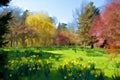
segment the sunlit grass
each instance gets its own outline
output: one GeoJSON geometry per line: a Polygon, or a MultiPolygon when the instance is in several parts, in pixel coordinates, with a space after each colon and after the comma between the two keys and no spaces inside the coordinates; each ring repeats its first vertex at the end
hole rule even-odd
{"type": "MultiPolygon", "coordinates": [[[[88,48],[86,49],[77,48],[77,50],[75,53],[74,47],[66,48],[55,48],[48,49],[50,48],[45,48],[39,47],[41,48],[35,48],[31,47],[29,48],[20,48],[4,49],[5,51],[9,51],[8,58],[8,65],[5,67],[9,67],[10,70],[17,70],[19,67],[25,65],[23,64],[27,64],[30,65],[29,69],[30,71],[35,69],[38,70],[45,67],[45,63],[48,64],[52,64],[52,66],[48,69],[50,69],[49,78],[51,80],[60,80],[62,79],[59,73],[58,74],[58,69],[60,65],[68,64],[69,62],[73,62],[76,65],[83,64],[81,65],[87,66],[88,63],[94,63],[96,69],[101,69],[104,73],[107,78],[105,79],[108,80],[113,80],[111,79],[115,72],[116,64],[120,63],[120,58],[119,60],[120,54],[117,55],[113,54],[106,54],[106,51],[105,53],[104,49],[97,48],[93,49],[88,48]],[[112,56],[115,56],[112,60],[111,59],[112,56]],[[39,67],[35,68],[36,64],[39,67]],[[55,78],[56,76],[58,77],[57,79],[55,78]]],[[[40,76],[33,75],[33,78],[36,79],[40,77],[40,76]]],[[[42,75],[45,76],[43,71],[45,70],[43,69],[42,70],[42,75]]],[[[20,78],[24,78],[28,79],[29,78],[23,77],[20,78]]]]}
{"type": "Polygon", "coordinates": [[[110,54],[104,53],[106,52],[102,49],[97,48],[92,50],[93,49],[85,49],[81,50],[83,49],[78,49],[76,53],[75,52],[74,50],[70,48],[69,50],[63,50],[49,51],[50,52],[56,54],[62,54],[62,57],[58,60],[60,61],[55,62],[58,64],[55,64],[56,67],[59,66],[60,63],[64,63],[64,60],[71,60],[72,62],[72,59],[78,60],[76,59],[81,58],[84,60],[82,62],[86,63],[85,64],[89,62],[94,62],[96,66],[96,68],[102,69],[105,73],[105,74],[107,77],[111,77],[114,73],[115,63],[115,61],[119,61],[120,63],[119,55],[120,57],[119,53],[115,58],[112,59],[114,60],[110,60],[110,57],[114,56],[114,54],[110,54]],[[89,52],[90,50],[90,54],[89,52]]]}

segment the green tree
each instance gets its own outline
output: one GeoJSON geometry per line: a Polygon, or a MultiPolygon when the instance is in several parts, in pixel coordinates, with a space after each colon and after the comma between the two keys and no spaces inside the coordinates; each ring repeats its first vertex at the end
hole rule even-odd
{"type": "Polygon", "coordinates": [[[66,26],[68,25],[65,23],[59,23],[57,29],[57,33],[64,32],[68,31],[66,26]]]}
{"type": "MultiPolygon", "coordinates": [[[[0,15],[0,47],[6,46],[4,45],[8,42],[5,40],[4,34],[5,36],[6,32],[7,34],[9,30],[8,27],[7,27],[9,22],[8,22],[11,18],[11,12],[8,13],[4,15],[0,15]]],[[[4,79],[5,70],[4,65],[6,64],[6,60],[7,54],[5,54],[1,49],[0,56],[0,80],[4,80],[3,77],[4,79]]],[[[0,7],[4,6],[8,6],[6,5],[8,4],[10,0],[0,0],[0,7]]]]}
{"type": "Polygon", "coordinates": [[[83,12],[78,18],[79,23],[78,28],[78,33],[80,38],[80,42],[82,46],[86,47],[88,44],[89,46],[89,44],[91,41],[91,35],[89,34],[89,30],[91,26],[93,20],[95,16],[99,14],[99,9],[94,6],[93,3],[94,2],[89,2],[84,8],[83,12]]]}
{"type": "Polygon", "coordinates": [[[9,32],[9,28],[6,26],[8,26],[8,22],[11,18],[11,13],[9,13],[5,15],[0,17],[0,47],[6,46],[5,45],[9,42],[7,41],[6,40],[4,35],[9,32]]]}
{"type": "Polygon", "coordinates": [[[11,0],[0,0],[0,6],[7,6],[8,4],[11,0]]]}
{"type": "MultiPolygon", "coordinates": [[[[7,32],[8,34],[9,28],[7,27],[9,22],[9,21],[11,18],[11,12],[8,13],[4,15],[1,14],[0,17],[0,47],[2,47],[6,45],[7,42],[8,44],[8,41],[6,41],[4,36],[7,32]]],[[[1,6],[5,5],[5,7],[10,0],[1,0],[0,2],[0,6],[1,6]]]]}

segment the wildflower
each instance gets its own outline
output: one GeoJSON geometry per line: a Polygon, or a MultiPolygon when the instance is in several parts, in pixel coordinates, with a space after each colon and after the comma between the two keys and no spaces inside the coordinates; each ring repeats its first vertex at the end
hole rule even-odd
{"type": "Polygon", "coordinates": [[[98,75],[95,75],[96,78],[98,75]]]}
{"type": "Polygon", "coordinates": [[[12,65],[15,61],[13,60],[11,61],[12,65]]]}
{"type": "Polygon", "coordinates": [[[81,74],[78,75],[81,76],[81,74]]]}
{"type": "Polygon", "coordinates": [[[12,74],[9,74],[9,77],[12,77],[12,74]]]}
{"type": "Polygon", "coordinates": [[[86,67],[82,62],[82,67],[85,68],[86,67]]]}
{"type": "Polygon", "coordinates": [[[32,58],[31,60],[30,58],[30,62],[33,62],[32,58]]]}
{"type": "Polygon", "coordinates": [[[83,71],[85,69],[83,67],[79,70],[83,71]]]}
{"type": "Polygon", "coordinates": [[[34,70],[37,68],[33,67],[33,71],[34,70]]]}
{"type": "Polygon", "coordinates": [[[63,64],[62,64],[62,68],[63,70],[65,65],[63,64]]]}
{"type": "Polygon", "coordinates": [[[31,56],[35,58],[37,56],[35,55],[31,56]]]}
{"type": "Polygon", "coordinates": [[[50,63],[48,59],[46,62],[48,65],[50,63]]]}
{"type": "Polygon", "coordinates": [[[87,68],[90,68],[92,66],[88,65],[87,68]]]}
{"type": "Polygon", "coordinates": [[[94,70],[93,71],[92,69],[91,74],[94,74],[94,70]]]}
{"type": "Polygon", "coordinates": [[[33,68],[29,68],[30,72],[32,69],[33,68]]]}
{"type": "Polygon", "coordinates": [[[64,76],[64,79],[68,78],[66,77],[68,76],[64,76]]]}
{"type": "Polygon", "coordinates": [[[72,76],[72,73],[69,73],[68,76],[72,76]]]}
{"type": "Polygon", "coordinates": [[[30,67],[30,64],[28,64],[28,67],[30,67]]]}
{"type": "Polygon", "coordinates": [[[40,70],[40,67],[37,67],[37,70],[40,70]]]}
{"type": "Polygon", "coordinates": [[[23,66],[23,63],[21,63],[21,66],[23,66]]]}
{"type": "Polygon", "coordinates": [[[49,59],[53,58],[51,57],[50,55],[49,59]]]}
{"type": "Polygon", "coordinates": [[[38,63],[41,63],[42,61],[40,59],[36,62],[38,63]]]}

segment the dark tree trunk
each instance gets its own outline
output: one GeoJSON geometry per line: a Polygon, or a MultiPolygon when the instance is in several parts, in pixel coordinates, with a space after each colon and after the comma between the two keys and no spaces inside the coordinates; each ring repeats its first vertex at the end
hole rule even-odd
{"type": "Polygon", "coordinates": [[[94,48],[94,44],[92,43],[91,45],[91,49],[93,49],[94,48]]]}

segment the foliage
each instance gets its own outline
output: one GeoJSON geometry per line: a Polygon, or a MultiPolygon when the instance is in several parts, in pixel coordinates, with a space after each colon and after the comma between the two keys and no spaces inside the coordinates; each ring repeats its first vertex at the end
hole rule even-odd
{"type": "Polygon", "coordinates": [[[96,48],[92,49],[85,49],[75,48],[77,49],[77,53],[76,54],[73,50],[74,46],[68,47],[63,46],[65,47],[63,47],[37,47],[11,48],[5,48],[2,50],[0,50],[1,53],[4,53],[3,52],[8,54],[8,57],[4,59],[8,62],[7,63],[4,67],[5,67],[5,75],[4,79],[7,80],[7,79],[14,80],[18,79],[23,80],[27,79],[28,80],[32,79],[38,80],[36,79],[45,80],[66,80],[70,79],[71,80],[72,78],[77,79],[98,80],[113,80],[112,77],[116,78],[120,76],[114,76],[119,73],[120,62],[119,55],[115,57],[112,61],[107,58],[111,55],[105,54],[103,49],[96,48]],[[87,54],[91,53],[90,54],[90,55],[87,54]]]}
{"type": "Polygon", "coordinates": [[[11,0],[1,0],[0,3],[0,7],[3,6],[7,6],[8,4],[11,0]]]}
{"type": "Polygon", "coordinates": [[[114,75],[112,76],[113,80],[119,80],[120,78],[120,62],[118,61],[116,61],[115,64],[114,75]]]}
{"type": "Polygon", "coordinates": [[[83,79],[88,80],[104,80],[104,73],[100,70],[95,69],[95,67],[94,63],[90,63],[87,65],[86,65],[80,61],[72,60],[74,61],[68,62],[66,63],[61,65],[58,70],[59,70],[59,71],[61,74],[63,79],[66,80],[74,80],[72,79],[79,80],[85,80],[83,79]]]}
{"type": "Polygon", "coordinates": [[[26,25],[27,24],[32,27],[36,29],[36,33],[38,34],[38,37],[33,39],[35,40],[34,43],[37,47],[38,43],[40,46],[44,46],[42,45],[47,46],[48,46],[52,44],[53,44],[53,40],[55,33],[55,26],[53,22],[52,23],[51,19],[47,14],[43,13],[39,13],[35,14],[28,14],[26,21],[26,25]]]}
{"type": "Polygon", "coordinates": [[[72,46],[77,44],[78,42],[79,44],[77,33],[76,35],[76,30],[72,27],[74,26],[70,24],[60,23],[59,23],[56,31],[55,40],[55,44],[60,45],[58,46],[62,46],[65,45],[63,46],[67,45],[71,46],[72,44],[72,46]]]}
{"type": "Polygon", "coordinates": [[[0,21],[0,47],[2,47],[6,45],[6,43],[7,43],[9,42],[5,40],[5,36],[3,36],[7,33],[8,33],[9,30],[7,26],[8,26],[8,22],[11,18],[11,12],[10,12],[7,14],[2,16],[1,14],[0,21]]]}
{"type": "Polygon", "coordinates": [[[5,70],[4,65],[8,64],[7,63],[7,58],[6,60],[7,56],[7,52],[3,50],[0,50],[0,79],[4,77],[5,70]]]}
{"type": "Polygon", "coordinates": [[[58,32],[56,34],[55,41],[57,45],[62,45],[60,46],[67,45],[69,44],[69,39],[68,30],[66,26],[68,24],[63,23],[59,23],[58,27],[56,32],[58,32]]]}
{"type": "MultiPolygon", "coordinates": [[[[8,70],[8,73],[4,74],[6,75],[5,79],[10,79],[12,80],[21,79],[21,78],[26,76],[28,80],[29,79],[33,77],[30,76],[35,75],[41,79],[42,78],[48,78],[49,72],[50,74],[51,62],[50,64],[49,60],[41,60],[40,57],[41,57],[40,54],[38,54],[34,52],[34,53],[31,51],[32,52],[24,51],[25,52],[25,56],[21,57],[23,56],[16,56],[19,58],[14,57],[16,58],[8,60],[8,64],[5,66],[8,70]]],[[[18,53],[16,54],[23,54],[17,51],[18,53]]]]}
{"type": "Polygon", "coordinates": [[[61,33],[59,33],[56,38],[56,44],[58,45],[62,45],[60,46],[64,45],[68,45],[69,41],[69,39],[65,34],[61,33]]]}
{"type": "Polygon", "coordinates": [[[109,48],[112,46],[110,45],[115,45],[115,48],[119,48],[120,44],[119,45],[120,41],[119,43],[120,39],[120,35],[119,37],[120,33],[119,34],[120,30],[119,25],[120,20],[119,19],[120,15],[119,10],[120,12],[120,1],[118,0],[114,0],[112,1],[106,5],[104,9],[101,11],[100,15],[98,15],[95,19],[93,23],[92,31],[93,35],[97,37],[99,41],[99,45],[103,45],[101,46],[109,48]]]}
{"type": "Polygon", "coordinates": [[[78,31],[78,32],[80,39],[81,44],[85,47],[86,46],[91,42],[91,38],[90,40],[91,36],[89,33],[89,30],[91,26],[91,24],[95,16],[99,14],[99,10],[93,5],[93,2],[89,2],[91,3],[88,3],[84,9],[83,13],[78,17],[79,22],[78,31]]]}
{"type": "Polygon", "coordinates": [[[13,47],[16,46],[24,46],[22,47],[29,46],[48,46],[53,44],[54,42],[55,29],[55,25],[53,20],[51,16],[50,18],[47,14],[40,12],[42,13],[34,14],[31,13],[27,10],[23,12],[20,8],[16,7],[15,8],[9,7],[11,8],[5,8],[2,12],[4,15],[7,12],[12,11],[12,17],[13,17],[11,21],[8,23],[10,23],[9,26],[10,30],[9,34],[6,35],[6,38],[10,41],[8,45],[9,46],[13,47]],[[36,24],[37,22],[37,26],[36,24]],[[36,21],[33,21],[34,20],[36,21]],[[36,23],[33,23],[34,22],[36,23]]]}
{"type": "MultiPolygon", "coordinates": [[[[8,13],[4,15],[1,15],[0,13],[0,48],[4,46],[5,46],[8,41],[5,40],[5,36],[3,36],[7,33],[8,33],[9,30],[7,26],[8,26],[9,21],[11,18],[11,12],[8,13]]],[[[4,65],[8,63],[6,62],[7,54],[3,51],[1,51],[0,54],[0,79],[3,79],[5,72],[5,70],[4,65]]],[[[1,0],[0,3],[0,7],[3,6],[7,6],[7,4],[8,4],[10,0],[1,0]]]]}
{"type": "Polygon", "coordinates": [[[23,12],[20,12],[20,9],[18,8],[14,8],[14,9],[10,11],[13,11],[12,15],[13,17],[12,22],[11,20],[9,26],[10,28],[10,34],[7,35],[7,36],[10,41],[10,45],[11,47],[16,46],[21,46],[26,47],[24,46],[31,45],[27,42],[28,40],[33,41],[30,39],[36,36],[35,29],[30,27],[27,25],[25,23],[26,18],[24,17],[27,17],[28,12],[26,10],[23,14],[21,13],[23,12]],[[16,10],[17,9],[19,10],[19,13],[17,10],[16,10]],[[19,15],[21,14],[22,14],[23,15],[19,15]]]}

